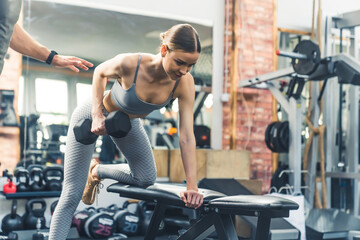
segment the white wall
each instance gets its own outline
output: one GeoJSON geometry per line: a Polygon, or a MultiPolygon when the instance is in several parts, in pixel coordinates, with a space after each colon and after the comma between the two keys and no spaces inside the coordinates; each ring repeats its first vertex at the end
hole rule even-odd
{"type": "MultiPolygon", "coordinates": [[[[311,31],[312,18],[313,0],[277,0],[278,6],[278,27],[298,30],[311,31]]],[[[322,10],[323,14],[330,15],[337,15],[341,13],[358,10],[360,9],[360,0],[321,0],[322,10]]],[[[315,3],[316,6],[315,11],[315,24],[316,24],[318,1],[320,0],[316,0],[315,3]]]]}
{"type": "Polygon", "coordinates": [[[197,0],[195,1],[187,0],[146,0],[74,0],[31,0],[34,1],[39,1],[52,2],[86,7],[116,11],[132,14],[139,14],[147,16],[163,17],[164,18],[188,21],[202,24],[208,26],[212,26],[213,24],[215,13],[218,9],[216,8],[218,0],[197,0]]]}

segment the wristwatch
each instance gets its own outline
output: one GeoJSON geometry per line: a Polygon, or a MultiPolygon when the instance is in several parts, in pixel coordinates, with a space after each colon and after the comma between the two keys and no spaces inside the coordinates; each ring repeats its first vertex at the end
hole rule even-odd
{"type": "Polygon", "coordinates": [[[56,51],[52,50],[51,51],[47,59],[46,58],[46,63],[50,65],[51,64],[54,57],[54,56],[58,54],[56,51]]]}

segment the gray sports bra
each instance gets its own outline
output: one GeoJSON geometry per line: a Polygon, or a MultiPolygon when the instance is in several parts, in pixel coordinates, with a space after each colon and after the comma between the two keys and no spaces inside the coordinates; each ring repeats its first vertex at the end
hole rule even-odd
{"type": "Polygon", "coordinates": [[[146,102],[139,99],[136,93],[135,86],[138,72],[141,60],[141,53],[139,56],[137,66],[132,86],[128,90],[124,90],[118,81],[116,80],[112,87],[111,91],[111,95],[112,99],[119,108],[130,114],[137,115],[143,115],[148,114],[153,111],[160,109],[166,106],[172,100],[175,90],[179,83],[180,79],[176,81],[175,85],[169,97],[165,103],[159,105],[146,102]]]}

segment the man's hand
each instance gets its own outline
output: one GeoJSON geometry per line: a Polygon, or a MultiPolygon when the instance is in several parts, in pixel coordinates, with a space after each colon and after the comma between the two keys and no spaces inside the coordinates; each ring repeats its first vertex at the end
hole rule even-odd
{"type": "Polygon", "coordinates": [[[203,195],[200,193],[194,190],[187,190],[185,191],[180,193],[180,197],[182,201],[184,201],[186,207],[193,208],[197,209],[198,208],[202,205],[203,201],[203,195]]]}
{"type": "Polygon", "coordinates": [[[86,70],[90,69],[88,68],[93,66],[93,64],[83,59],[72,56],[55,55],[53,59],[51,64],[55,67],[58,68],[68,68],[75,72],[79,72],[79,69],[77,68],[80,68],[84,70],[86,70]]]}

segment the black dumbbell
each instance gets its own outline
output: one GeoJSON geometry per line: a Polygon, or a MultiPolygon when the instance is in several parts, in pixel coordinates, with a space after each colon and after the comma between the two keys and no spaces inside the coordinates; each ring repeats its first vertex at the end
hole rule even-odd
{"type": "MultiPolygon", "coordinates": [[[[105,126],[106,130],[109,135],[114,137],[119,138],[125,137],[130,130],[131,129],[131,125],[129,116],[123,112],[119,111],[115,111],[110,113],[105,120],[105,126]]],[[[73,129],[76,140],[81,143],[85,145],[89,145],[94,143],[99,136],[91,132],[92,119],[82,119],[75,125],[73,129]]]]}
{"type": "Polygon", "coordinates": [[[13,232],[11,232],[7,235],[4,235],[0,234],[0,239],[13,240],[18,240],[18,236],[17,233],[13,232]]]}
{"type": "Polygon", "coordinates": [[[115,219],[116,232],[124,234],[128,236],[134,236],[139,234],[139,232],[141,221],[141,217],[139,216],[138,207],[138,201],[129,200],[125,202],[124,203],[121,210],[117,211],[113,217],[114,221],[115,219]],[[134,213],[129,211],[129,208],[128,208],[130,204],[136,204],[136,212],[134,213]]]}

